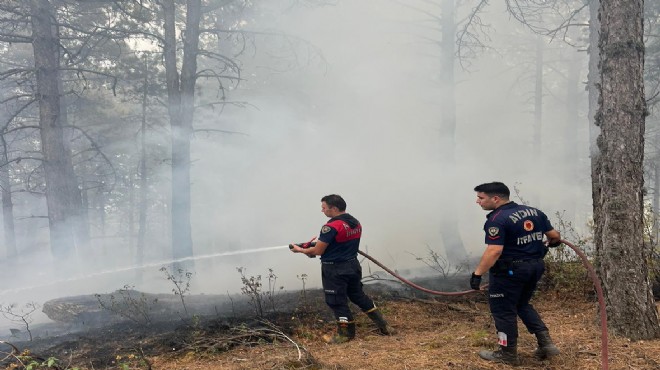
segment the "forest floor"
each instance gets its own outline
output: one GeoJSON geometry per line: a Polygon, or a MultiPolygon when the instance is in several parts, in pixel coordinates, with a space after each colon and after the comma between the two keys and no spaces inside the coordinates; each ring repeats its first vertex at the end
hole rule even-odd
{"type": "MultiPolygon", "coordinates": [[[[334,327],[320,293],[307,298],[305,307],[288,314],[271,315],[267,321],[229,319],[193,320],[175,330],[144,332],[132,325],[84,333],[60,342],[39,355],[43,359],[53,356],[60,360],[60,369],[155,369],[159,370],[278,369],[508,369],[506,365],[492,364],[480,359],[476,353],[481,349],[494,349],[497,340],[485,297],[471,295],[461,299],[393,297],[388,295],[375,297],[387,320],[399,332],[393,336],[379,336],[365,314],[356,313],[357,337],[351,342],[335,345],[324,344],[322,335],[333,331],[334,327]]],[[[546,292],[533,299],[562,354],[546,362],[532,358],[536,340],[520,326],[519,352],[523,363],[518,369],[601,369],[601,335],[597,313],[597,303],[584,298],[568,299],[546,292]]],[[[634,342],[609,334],[609,369],[660,369],[660,340],[634,342]]],[[[16,367],[16,361],[5,362],[6,368],[16,367]]]]}

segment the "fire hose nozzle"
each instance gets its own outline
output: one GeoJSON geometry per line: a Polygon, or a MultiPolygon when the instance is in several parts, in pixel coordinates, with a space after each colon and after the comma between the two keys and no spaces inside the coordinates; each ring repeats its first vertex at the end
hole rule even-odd
{"type": "MultiPolygon", "coordinates": [[[[295,243],[289,244],[289,249],[292,250],[294,246],[294,245],[304,249],[307,249],[315,246],[317,242],[313,241],[308,241],[310,242],[299,243],[295,243]]],[[[314,258],[317,256],[313,255],[308,255],[309,258],[314,258]]]]}

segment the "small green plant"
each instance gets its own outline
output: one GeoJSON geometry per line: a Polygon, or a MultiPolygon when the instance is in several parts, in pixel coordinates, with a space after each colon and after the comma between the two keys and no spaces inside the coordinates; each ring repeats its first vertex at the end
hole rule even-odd
{"type": "Polygon", "coordinates": [[[193,275],[193,273],[184,270],[180,268],[175,271],[169,271],[166,267],[162,267],[160,270],[166,275],[167,279],[173,283],[175,287],[172,290],[173,293],[179,297],[184,310],[185,315],[187,316],[188,312],[184,297],[186,296],[190,289],[190,281],[193,275]]]}
{"type": "Polygon", "coordinates": [[[276,284],[277,278],[272,268],[268,268],[268,291],[266,294],[268,301],[272,310],[272,312],[276,312],[276,288],[278,291],[282,291],[285,288],[281,285],[278,289],[276,284]]]}
{"type": "MultiPolygon", "coordinates": [[[[27,333],[29,337],[29,341],[33,341],[32,333],[30,327],[30,325],[33,320],[31,316],[36,310],[40,307],[38,303],[34,302],[28,302],[21,308],[15,304],[11,304],[3,306],[0,306],[0,312],[4,317],[13,322],[19,322],[24,326],[27,333]]],[[[13,329],[11,334],[15,334],[13,329]]]]}
{"type": "Polygon", "coordinates": [[[99,294],[95,294],[100,307],[124,318],[141,325],[149,325],[152,321],[151,314],[151,310],[158,300],[158,298],[150,299],[143,293],[135,291],[133,286],[125,285],[123,288],[118,290],[114,293],[109,295],[107,299],[99,294]]]}
{"type": "Polygon", "coordinates": [[[295,276],[302,282],[302,285],[301,296],[303,303],[304,308],[309,306],[307,299],[306,282],[308,278],[308,275],[303,273],[303,274],[295,276]]]}
{"type": "Polygon", "coordinates": [[[237,270],[241,276],[241,281],[243,285],[241,289],[242,294],[247,295],[250,300],[250,304],[252,305],[256,315],[262,318],[264,311],[263,305],[262,288],[261,275],[247,277],[245,274],[246,268],[242,267],[238,267],[237,270]]]}
{"type": "Polygon", "coordinates": [[[145,368],[143,369],[151,370],[152,366],[150,362],[145,355],[141,347],[132,351],[137,353],[131,353],[123,355],[117,355],[114,361],[119,369],[122,370],[140,369],[145,368]]]}
{"type": "MultiPolygon", "coordinates": [[[[261,275],[247,277],[245,273],[246,269],[243,267],[238,267],[237,270],[241,276],[241,281],[243,285],[241,289],[242,294],[247,295],[250,300],[250,304],[253,306],[255,313],[258,317],[262,317],[265,311],[265,307],[269,306],[272,312],[276,312],[276,290],[278,289],[276,284],[277,276],[272,268],[268,268],[268,290],[264,292],[263,287],[262,279],[261,275]]],[[[285,288],[281,285],[279,288],[280,291],[285,288]]]]}
{"type": "Polygon", "coordinates": [[[202,348],[200,347],[200,343],[205,341],[205,332],[202,324],[202,320],[201,316],[195,314],[194,316],[193,314],[189,323],[190,330],[187,335],[188,337],[187,342],[191,344],[189,344],[189,349],[194,353],[198,353],[203,352],[202,348]]]}
{"type": "Polygon", "coordinates": [[[16,368],[21,367],[26,370],[47,369],[70,370],[81,370],[77,367],[70,367],[67,365],[62,365],[58,359],[54,357],[50,357],[44,360],[36,357],[27,349],[19,354],[15,350],[4,359],[12,358],[19,364],[11,363],[8,368],[16,368]]]}
{"type": "Polygon", "coordinates": [[[58,366],[58,361],[55,357],[50,357],[44,361],[40,361],[33,359],[29,360],[25,367],[26,370],[32,370],[42,368],[62,368],[58,366]]]}

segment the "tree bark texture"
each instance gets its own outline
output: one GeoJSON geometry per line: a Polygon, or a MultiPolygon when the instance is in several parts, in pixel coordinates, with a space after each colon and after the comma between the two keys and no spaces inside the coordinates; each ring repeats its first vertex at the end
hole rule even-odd
{"type": "MultiPolygon", "coordinates": [[[[654,162],[652,166],[653,176],[652,206],[653,214],[653,220],[651,240],[651,245],[658,245],[659,218],[658,220],[660,205],[660,191],[659,193],[660,185],[660,153],[657,153],[654,162]]],[[[660,139],[656,133],[656,143],[660,143],[660,139]]]]}
{"type": "Polygon", "coordinates": [[[596,221],[595,241],[600,273],[605,294],[610,330],[634,340],[654,338],[660,334],[657,311],[652,297],[647,264],[648,252],[645,248],[643,237],[643,169],[645,117],[647,113],[644,94],[643,73],[644,54],[643,31],[643,1],[621,0],[600,0],[599,16],[601,23],[599,44],[600,54],[600,102],[595,121],[601,129],[597,142],[600,153],[595,176],[601,189],[596,195],[594,211],[599,211],[596,221]]]}
{"type": "Polygon", "coordinates": [[[63,129],[60,120],[59,63],[60,63],[59,46],[54,10],[48,0],[30,0],[31,22],[35,66],[37,85],[37,99],[39,106],[40,131],[43,156],[43,161],[46,183],[46,193],[50,231],[50,242],[53,255],[60,261],[65,261],[73,257],[75,251],[73,234],[68,218],[71,209],[66,166],[68,154],[63,139],[63,129]]]}
{"type": "Polygon", "coordinates": [[[600,129],[596,120],[596,116],[600,99],[600,73],[599,69],[600,61],[599,45],[600,33],[600,22],[598,14],[600,6],[599,0],[591,0],[589,3],[589,10],[590,14],[589,23],[589,44],[588,53],[589,57],[588,64],[587,88],[588,94],[589,145],[589,150],[591,162],[591,175],[592,195],[593,215],[595,227],[598,230],[599,218],[601,213],[599,201],[600,195],[600,180],[597,175],[599,172],[599,161],[600,153],[597,144],[597,139],[600,134],[600,129]]]}

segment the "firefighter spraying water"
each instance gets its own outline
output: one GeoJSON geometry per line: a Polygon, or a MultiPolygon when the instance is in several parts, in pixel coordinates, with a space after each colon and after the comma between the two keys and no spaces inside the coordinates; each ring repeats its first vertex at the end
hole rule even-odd
{"type": "Polygon", "coordinates": [[[321,256],[322,272],[322,282],[326,303],[333,311],[337,324],[336,334],[324,336],[325,341],[329,343],[341,343],[349,341],[355,337],[355,322],[351,311],[348,305],[349,300],[358,306],[376,325],[380,333],[384,335],[391,335],[395,332],[388,324],[370,297],[365,294],[362,288],[362,273],[361,266],[357,258],[362,229],[358,220],[346,212],[346,203],[341,196],[333,194],[321,198],[322,212],[331,219],[321,229],[318,239],[313,239],[309,242],[298,245],[293,243],[288,245],[293,253],[302,253],[310,257],[321,256]]]}

